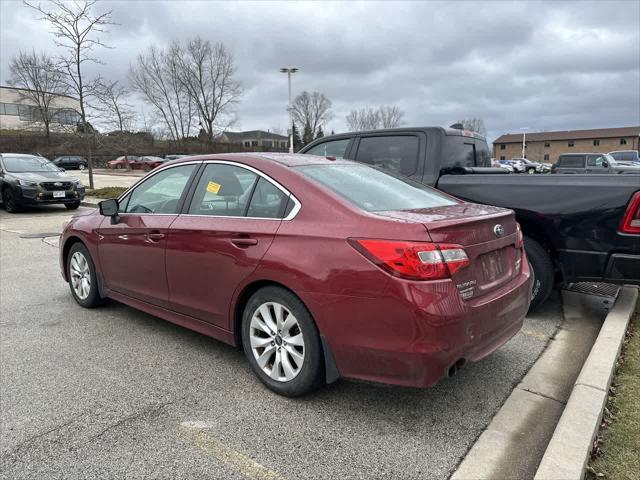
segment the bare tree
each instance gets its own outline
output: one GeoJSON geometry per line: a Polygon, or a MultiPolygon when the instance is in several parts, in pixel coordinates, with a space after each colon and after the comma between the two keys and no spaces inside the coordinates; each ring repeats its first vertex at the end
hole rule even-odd
{"type": "Polygon", "coordinates": [[[208,140],[212,141],[217,132],[226,130],[235,120],[233,113],[233,106],[237,103],[242,92],[240,84],[234,78],[235,70],[232,53],[228,52],[222,43],[212,45],[209,41],[197,36],[184,46],[184,55],[177,57],[179,64],[179,78],[197,110],[201,126],[205,133],[208,140]]]}
{"type": "Polygon", "coordinates": [[[152,106],[157,116],[161,118],[169,138],[179,142],[190,135],[195,114],[193,103],[180,78],[180,58],[183,54],[182,46],[174,42],[166,52],[152,46],[145,52],[138,55],[136,63],[130,67],[129,79],[133,89],[141,95],[144,100],[152,106]]]}
{"type": "Polygon", "coordinates": [[[394,105],[383,105],[378,108],[380,118],[380,122],[381,128],[397,128],[402,124],[402,120],[404,113],[400,108],[394,105]]]}
{"type": "Polygon", "coordinates": [[[358,110],[353,110],[346,116],[346,121],[351,131],[373,130],[383,128],[395,128],[401,125],[404,114],[397,106],[387,105],[383,105],[377,108],[368,107],[358,110]]]}
{"type": "MultiPolygon", "coordinates": [[[[98,35],[105,32],[106,26],[115,24],[111,19],[112,14],[111,10],[101,13],[93,13],[97,0],[75,0],[68,2],[61,0],[49,0],[48,4],[50,8],[25,0],[24,4],[42,14],[41,19],[47,21],[55,38],[56,45],[66,50],[66,55],[61,57],[60,64],[65,72],[68,86],[73,95],[77,97],[79,101],[82,131],[92,131],[87,121],[87,97],[91,96],[96,85],[95,81],[87,81],[84,75],[84,64],[89,63],[102,63],[92,54],[95,47],[106,47],[98,35]]],[[[90,188],[93,188],[93,176],[91,152],[89,147],[88,163],[90,188]]]]}
{"type": "Polygon", "coordinates": [[[29,100],[32,105],[27,107],[32,109],[32,121],[43,124],[46,134],[47,143],[50,137],[50,125],[58,119],[62,109],[54,107],[56,97],[67,93],[68,88],[64,80],[64,74],[58,69],[55,60],[44,53],[37,54],[34,50],[30,53],[20,51],[18,55],[12,58],[9,68],[10,74],[9,85],[23,89],[18,92],[22,99],[29,100]]]}
{"type": "Polygon", "coordinates": [[[325,95],[319,92],[311,92],[304,91],[294,99],[292,106],[292,115],[295,123],[304,127],[308,125],[310,130],[310,134],[312,138],[315,136],[319,127],[326,125],[327,122],[333,118],[333,114],[331,110],[332,103],[325,95]]]}
{"type": "Polygon", "coordinates": [[[465,130],[476,132],[484,136],[488,134],[484,122],[481,118],[472,117],[472,118],[462,120],[458,120],[457,123],[461,124],[465,130]]]}
{"type": "Polygon", "coordinates": [[[367,107],[359,110],[352,110],[346,117],[346,121],[349,129],[353,131],[372,130],[380,128],[380,111],[371,107],[367,107]]]}
{"type": "Polygon", "coordinates": [[[102,113],[101,117],[109,127],[113,128],[120,132],[131,131],[136,115],[132,106],[127,102],[130,92],[128,88],[117,81],[113,82],[101,82],[96,89],[95,95],[98,101],[97,109],[102,113]]]}

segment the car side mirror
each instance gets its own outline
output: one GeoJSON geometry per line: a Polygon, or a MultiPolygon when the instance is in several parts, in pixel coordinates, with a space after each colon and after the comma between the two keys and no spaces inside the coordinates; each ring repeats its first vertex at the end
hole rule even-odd
{"type": "Polygon", "coordinates": [[[100,213],[101,215],[111,217],[111,224],[117,224],[119,220],[119,203],[117,199],[108,199],[98,203],[100,213]]]}
{"type": "Polygon", "coordinates": [[[602,165],[602,167],[607,168],[609,167],[609,163],[607,161],[603,160],[602,165]]]}

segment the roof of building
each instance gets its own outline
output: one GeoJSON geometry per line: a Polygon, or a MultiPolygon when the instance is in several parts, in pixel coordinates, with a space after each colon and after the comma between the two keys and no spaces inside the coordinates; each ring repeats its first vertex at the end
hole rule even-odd
{"type": "Polygon", "coordinates": [[[227,131],[223,133],[230,141],[239,141],[255,139],[273,139],[286,141],[288,137],[270,132],[259,130],[254,130],[250,131],[236,132],[227,131]]]}
{"type": "MultiPolygon", "coordinates": [[[[636,136],[640,135],[640,126],[634,126],[632,127],[606,128],[597,129],[556,131],[544,132],[526,133],[526,141],[543,141],[566,140],[594,139],[603,138],[636,136]]],[[[496,139],[493,143],[522,143],[523,133],[510,134],[502,135],[496,139]]]]}
{"type": "MultiPolygon", "coordinates": [[[[3,85],[0,85],[0,89],[14,90],[25,91],[31,91],[30,89],[19,87],[15,87],[3,85]]],[[[66,94],[62,94],[50,92],[46,92],[44,93],[52,94],[56,95],[56,96],[68,98],[74,100],[79,101],[79,99],[75,97],[66,94]]]]}

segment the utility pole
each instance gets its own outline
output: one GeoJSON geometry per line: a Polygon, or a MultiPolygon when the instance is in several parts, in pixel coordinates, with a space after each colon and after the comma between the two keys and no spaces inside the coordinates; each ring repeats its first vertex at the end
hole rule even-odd
{"type": "Polygon", "coordinates": [[[522,145],[522,153],[521,158],[525,158],[526,139],[526,130],[528,130],[528,127],[521,127],[520,130],[522,130],[523,134],[522,145]]]}
{"type": "Polygon", "coordinates": [[[289,153],[294,153],[293,138],[293,128],[292,101],[292,91],[291,76],[299,70],[295,67],[284,67],[280,69],[280,73],[287,73],[288,77],[288,101],[289,123],[290,129],[289,136],[289,153]]]}

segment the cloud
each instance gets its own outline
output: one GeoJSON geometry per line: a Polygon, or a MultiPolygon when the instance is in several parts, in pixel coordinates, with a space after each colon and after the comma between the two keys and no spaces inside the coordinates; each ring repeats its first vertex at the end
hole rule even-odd
{"type": "MultiPolygon", "coordinates": [[[[210,2],[106,1],[98,3],[100,9],[111,9],[118,24],[106,39],[114,48],[98,52],[105,65],[91,67],[109,78],[126,80],[127,70],[139,52],[151,45],[165,46],[175,39],[183,40],[198,34],[214,42],[221,41],[234,53],[238,75],[246,92],[238,108],[239,126],[246,129],[286,128],[287,77],[279,72],[279,67],[291,64],[300,68],[293,81],[294,91],[322,91],[332,100],[335,116],[326,130],[346,130],[344,118],[350,110],[378,104],[398,104],[404,111],[407,125],[447,125],[462,117],[482,117],[489,130],[489,139],[526,125],[533,130],[591,128],[640,124],[640,4],[634,2],[401,2],[334,3],[330,2],[210,2]]],[[[1,2],[0,79],[6,83],[8,61],[20,48],[53,49],[50,33],[34,13],[17,2],[1,2]]]]}

